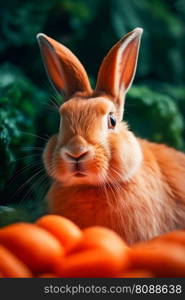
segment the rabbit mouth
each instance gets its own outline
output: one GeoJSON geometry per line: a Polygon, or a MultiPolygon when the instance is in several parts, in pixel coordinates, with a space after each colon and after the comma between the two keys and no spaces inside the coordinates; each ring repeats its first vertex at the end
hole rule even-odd
{"type": "Polygon", "coordinates": [[[81,173],[82,169],[82,164],[79,162],[75,162],[75,164],[74,162],[72,166],[73,172],[77,173],[81,173]]]}
{"type": "Polygon", "coordinates": [[[85,174],[80,172],[78,172],[74,173],[74,176],[77,177],[85,177],[86,175],[85,174]]]}
{"type": "Polygon", "coordinates": [[[73,165],[73,169],[72,172],[73,170],[73,175],[76,177],[83,177],[87,175],[83,172],[82,164],[78,162],[77,162],[73,165]]]}

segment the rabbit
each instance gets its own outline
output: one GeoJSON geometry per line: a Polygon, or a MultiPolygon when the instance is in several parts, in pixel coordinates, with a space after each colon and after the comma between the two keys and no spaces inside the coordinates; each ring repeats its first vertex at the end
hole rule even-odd
{"type": "Polygon", "coordinates": [[[48,212],[66,217],[73,221],[82,229],[91,226],[105,226],[117,232],[130,245],[141,241],[145,241],[174,229],[183,228],[185,224],[185,154],[165,145],[153,143],[137,137],[130,131],[126,122],[122,121],[124,110],[125,96],[131,85],[136,71],[141,35],[143,31],[141,28],[136,28],[116,43],[104,58],[99,70],[96,86],[92,91],[86,71],[78,59],[68,48],[42,33],[37,35],[43,61],[49,79],[56,90],[65,99],[59,109],[60,119],[60,131],[49,139],[43,152],[43,161],[47,174],[51,177],[52,182],[46,197],[48,205],[48,212]]]}

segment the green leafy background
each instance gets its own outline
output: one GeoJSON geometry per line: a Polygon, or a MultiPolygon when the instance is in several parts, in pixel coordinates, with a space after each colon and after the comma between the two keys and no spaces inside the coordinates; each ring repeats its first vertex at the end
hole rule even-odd
{"type": "Polygon", "coordinates": [[[39,0],[39,6],[37,0],[8,0],[1,1],[0,8],[0,166],[0,226],[17,221],[32,221],[47,211],[46,204],[43,200],[48,187],[49,181],[43,169],[41,156],[43,148],[49,136],[57,131],[59,120],[56,107],[54,103],[58,101],[54,92],[50,86],[43,67],[38,46],[35,37],[38,32],[43,32],[69,47],[79,58],[86,68],[92,83],[94,85],[101,60],[113,44],[126,33],[137,27],[143,27],[144,31],[142,39],[138,68],[134,84],[127,95],[124,119],[128,121],[132,130],[139,136],[157,142],[165,143],[184,151],[185,129],[184,125],[185,109],[185,0],[179,0],[54,0],[39,0]]]}

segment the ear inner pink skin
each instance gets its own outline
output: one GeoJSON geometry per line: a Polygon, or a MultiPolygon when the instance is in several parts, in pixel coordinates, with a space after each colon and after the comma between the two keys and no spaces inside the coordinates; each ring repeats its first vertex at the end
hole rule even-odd
{"type": "Polygon", "coordinates": [[[72,95],[78,91],[85,92],[91,92],[91,89],[87,74],[84,68],[80,62],[76,57],[69,49],[47,36],[43,34],[38,34],[37,36],[46,70],[48,74],[49,78],[57,91],[65,93],[66,99],[69,99],[72,95]]]}
{"type": "Polygon", "coordinates": [[[120,119],[122,119],[123,110],[124,104],[124,95],[129,88],[133,80],[135,74],[137,63],[139,48],[140,44],[140,40],[143,30],[140,28],[136,28],[135,30],[129,33],[125,36],[112,48],[104,59],[100,67],[96,87],[96,91],[102,91],[109,95],[113,97],[115,104],[117,105],[120,112],[120,119]]]}
{"type": "Polygon", "coordinates": [[[137,28],[121,39],[109,52],[103,61],[99,72],[95,91],[91,90],[87,75],[79,60],[67,48],[41,33],[38,37],[44,62],[49,78],[58,91],[65,94],[68,101],[61,105],[60,110],[61,120],[59,133],[50,138],[45,148],[43,155],[44,164],[48,174],[53,180],[47,196],[49,212],[65,216],[83,228],[95,225],[101,225],[111,228],[121,235],[130,244],[146,240],[171,230],[185,227],[185,154],[164,145],[156,144],[137,138],[128,128],[127,124],[122,121],[125,94],[133,81],[136,69],[140,40],[142,29],[137,28]],[[110,114],[115,116],[116,124],[110,128],[108,122],[110,114]]]}

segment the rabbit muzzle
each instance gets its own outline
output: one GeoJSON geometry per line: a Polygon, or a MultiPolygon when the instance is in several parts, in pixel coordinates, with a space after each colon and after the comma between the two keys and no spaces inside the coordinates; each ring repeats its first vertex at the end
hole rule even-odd
{"type": "Polygon", "coordinates": [[[87,175],[88,168],[87,167],[88,161],[92,159],[93,155],[92,151],[83,137],[82,137],[78,135],[70,139],[70,140],[67,144],[61,151],[61,156],[62,158],[69,167],[69,169],[73,176],[78,177],[83,177],[87,175]]]}

